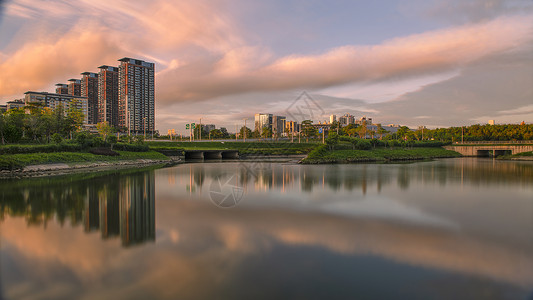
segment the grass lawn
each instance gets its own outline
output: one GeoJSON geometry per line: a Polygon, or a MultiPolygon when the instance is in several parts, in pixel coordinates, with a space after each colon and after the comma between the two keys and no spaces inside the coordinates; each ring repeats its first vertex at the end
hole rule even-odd
{"type": "Polygon", "coordinates": [[[145,142],[149,146],[151,150],[231,150],[239,150],[239,154],[269,154],[273,155],[294,154],[307,154],[319,144],[315,143],[297,143],[264,141],[266,142],[145,142]]]}
{"type": "Polygon", "coordinates": [[[344,163],[357,162],[380,161],[410,160],[414,160],[449,157],[457,157],[461,155],[456,152],[437,147],[438,148],[409,148],[411,149],[397,148],[393,149],[387,148],[379,148],[368,150],[335,150],[331,151],[327,150],[316,153],[312,153],[302,162],[307,163],[344,163]]]}
{"type": "Polygon", "coordinates": [[[13,154],[0,155],[0,170],[6,170],[19,169],[29,165],[56,163],[68,163],[91,162],[106,162],[126,160],[144,159],[169,160],[169,158],[162,154],[154,151],[144,152],[136,152],[116,151],[121,155],[117,156],[110,156],[96,155],[84,152],[67,152],[45,153],[13,154]]]}

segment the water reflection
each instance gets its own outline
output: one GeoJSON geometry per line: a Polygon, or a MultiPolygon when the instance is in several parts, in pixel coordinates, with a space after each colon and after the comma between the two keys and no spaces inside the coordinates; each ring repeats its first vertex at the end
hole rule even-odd
{"type": "Polygon", "coordinates": [[[239,184],[247,190],[263,191],[272,190],[297,190],[307,193],[312,193],[314,189],[322,189],[350,191],[357,189],[365,195],[370,187],[379,192],[384,186],[394,185],[405,191],[412,183],[423,184],[432,184],[437,183],[441,186],[467,184],[471,186],[500,185],[529,185],[533,176],[533,163],[498,161],[490,159],[465,159],[453,159],[428,162],[420,162],[413,164],[396,164],[392,169],[390,164],[332,165],[325,165],[302,166],[264,163],[242,164],[236,163],[214,164],[190,164],[163,172],[168,178],[169,185],[178,185],[186,187],[187,193],[201,195],[206,181],[230,174],[236,174],[240,180],[239,184]]]}
{"type": "Polygon", "coordinates": [[[120,237],[123,246],[129,246],[155,240],[155,182],[154,171],[126,174],[117,173],[91,178],[80,176],[53,178],[41,178],[29,180],[0,182],[0,218],[4,219],[5,215],[23,217],[29,226],[42,226],[46,228],[49,222],[56,220],[63,226],[67,220],[71,226],[84,225],[85,232],[100,231],[103,239],[120,237]]]}
{"type": "Polygon", "coordinates": [[[124,172],[87,178],[38,179],[0,183],[1,193],[0,298],[108,299],[355,299],[366,296],[372,299],[525,299],[533,286],[533,187],[532,164],[486,160],[453,159],[411,164],[380,165],[376,164],[311,166],[284,164],[210,163],[180,165],[169,168],[128,173],[124,172]],[[208,200],[212,180],[223,175],[235,175],[247,190],[246,199],[233,209],[219,209],[208,200]],[[154,239],[157,233],[157,241],[138,247],[122,247],[154,239]]]}

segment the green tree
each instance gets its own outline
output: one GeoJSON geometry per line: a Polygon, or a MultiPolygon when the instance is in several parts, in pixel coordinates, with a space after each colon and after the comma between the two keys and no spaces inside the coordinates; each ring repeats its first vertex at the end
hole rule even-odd
{"type": "Polygon", "coordinates": [[[359,126],[358,126],[357,130],[357,134],[358,134],[360,138],[365,139],[366,139],[368,132],[367,125],[366,121],[362,121],[364,122],[359,126]]]}
{"type": "Polygon", "coordinates": [[[70,103],[67,112],[65,120],[65,130],[72,139],[72,133],[80,130],[85,118],[83,111],[80,107],[80,103],[78,99],[73,99],[70,103]]]}
{"type": "Polygon", "coordinates": [[[118,142],[118,139],[116,135],[111,135],[107,137],[107,141],[110,145],[111,146],[111,150],[113,150],[113,146],[118,142]]]}
{"type": "Polygon", "coordinates": [[[213,139],[219,139],[223,138],[223,134],[221,130],[219,129],[213,129],[209,132],[209,136],[213,139]]]}
{"type": "Polygon", "coordinates": [[[313,126],[312,125],[313,121],[309,120],[303,120],[301,124],[302,132],[306,138],[306,142],[308,142],[310,137],[314,137],[318,135],[318,130],[313,126]]]}
{"type": "Polygon", "coordinates": [[[335,144],[336,146],[339,142],[339,135],[335,132],[330,131],[327,138],[326,137],[325,142],[328,146],[330,150],[334,150],[335,144]]]}
{"type": "Polygon", "coordinates": [[[105,122],[96,123],[98,124],[96,126],[99,133],[102,137],[105,143],[106,140],[107,142],[107,136],[111,134],[113,130],[113,126],[109,125],[107,121],[103,121],[105,122]]]}
{"type": "Polygon", "coordinates": [[[53,134],[51,138],[52,142],[56,144],[60,144],[63,140],[62,136],[58,133],[57,132],[53,134]]]}
{"type": "Polygon", "coordinates": [[[246,138],[252,138],[252,134],[253,134],[251,130],[247,127],[242,126],[239,132],[239,135],[241,139],[245,137],[243,136],[246,136],[246,138]]]}
{"type": "Polygon", "coordinates": [[[268,127],[263,127],[261,134],[261,137],[266,138],[272,138],[273,132],[272,134],[272,130],[268,127]]]}
{"type": "Polygon", "coordinates": [[[389,131],[383,128],[381,124],[377,124],[377,129],[376,133],[380,136],[380,140],[382,140],[383,136],[384,135],[388,133],[389,133],[389,131]]]}

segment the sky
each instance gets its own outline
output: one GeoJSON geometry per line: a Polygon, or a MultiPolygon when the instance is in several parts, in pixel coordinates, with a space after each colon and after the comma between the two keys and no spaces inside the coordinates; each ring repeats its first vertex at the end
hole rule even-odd
{"type": "Polygon", "coordinates": [[[270,113],[298,120],[296,110],[306,104],[313,108],[303,114],[317,122],[327,120],[331,114],[342,115],[348,113],[373,118],[375,123],[404,125],[415,127],[422,125],[433,128],[487,123],[491,118],[498,123],[533,123],[533,0],[390,0],[386,1],[312,0],[205,0],[185,1],[151,0],[129,1],[87,0],[71,1],[49,0],[0,0],[0,104],[21,97],[28,90],[53,92],[55,84],[79,77],[84,71],[97,72],[100,65],[118,65],[119,58],[130,57],[156,62],[156,128],[163,134],[170,128],[185,134],[185,123],[193,122],[227,127],[231,133],[247,119],[249,128],[255,113],[270,113]]]}

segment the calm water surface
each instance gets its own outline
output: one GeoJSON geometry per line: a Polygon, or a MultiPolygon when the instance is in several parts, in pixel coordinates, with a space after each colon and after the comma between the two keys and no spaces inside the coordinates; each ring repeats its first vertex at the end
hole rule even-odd
{"type": "Polygon", "coordinates": [[[533,163],[461,158],[404,164],[364,164],[307,166],[277,163],[193,163],[166,168],[0,182],[0,299],[533,299],[533,163]]]}

